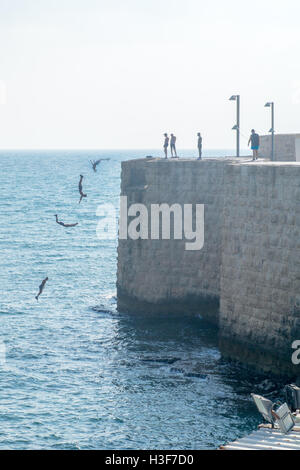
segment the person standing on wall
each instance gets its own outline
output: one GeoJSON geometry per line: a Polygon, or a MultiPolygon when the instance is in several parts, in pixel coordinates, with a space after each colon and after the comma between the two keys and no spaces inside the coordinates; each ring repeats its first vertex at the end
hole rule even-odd
{"type": "Polygon", "coordinates": [[[169,138],[167,133],[165,133],[164,136],[165,137],[164,144],[164,149],[165,157],[167,160],[168,156],[168,150],[169,142],[169,138]]]}
{"type": "Polygon", "coordinates": [[[257,160],[258,158],[258,152],[260,143],[260,139],[258,134],[256,133],[254,129],[252,129],[250,137],[248,142],[248,146],[249,146],[251,142],[251,148],[253,151],[253,161],[257,160]]]}
{"type": "Polygon", "coordinates": [[[171,153],[172,157],[170,158],[179,158],[177,157],[176,144],[176,136],[173,135],[175,134],[171,134],[171,138],[170,143],[171,153]]]}
{"type": "Polygon", "coordinates": [[[201,160],[202,158],[202,138],[201,133],[199,133],[197,134],[198,138],[198,149],[199,155],[198,160],[201,160]]]}

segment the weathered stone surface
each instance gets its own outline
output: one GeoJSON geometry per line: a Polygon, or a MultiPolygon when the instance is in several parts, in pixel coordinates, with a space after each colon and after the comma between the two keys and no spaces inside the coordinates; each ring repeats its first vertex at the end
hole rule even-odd
{"type": "Polygon", "coordinates": [[[205,204],[205,244],[201,251],[185,251],[186,240],[120,240],[118,251],[118,305],[120,310],[135,311],[156,311],[173,313],[178,311],[199,313],[207,317],[211,322],[217,323],[219,310],[222,218],[223,204],[223,188],[224,168],[229,160],[212,159],[201,161],[193,160],[176,161],[152,160],[127,161],[122,164],[122,181],[121,194],[128,196],[128,204],[139,202],[145,204],[150,211],[150,204],[205,204]],[[137,190],[137,184],[142,185],[141,189],[137,190]]]}
{"type": "MultiPolygon", "coordinates": [[[[241,168],[232,165],[228,172],[231,181],[231,185],[225,185],[224,198],[227,219],[235,223],[223,223],[221,279],[221,300],[219,324],[222,350],[228,354],[265,370],[281,373],[300,374],[300,369],[292,365],[292,343],[300,338],[297,299],[299,295],[300,254],[298,246],[300,240],[297,222],[297,207],[299,203],[294,191],[283,191],[284,185],[298,179],[297,185],[300,190],[300,165],[295,164],[283,167],[272,163],[268,164],[242,165],[242,171],[248,180],[241,179],[241,168]],[[236,194],[241,186],[246,184],[251,188],[258,182],[269,189],[264,194],[264,205],[259,204],[259,193],[249,193],[247,197],[236,194]],[[230,188],[235,186],[235,192],[230,188]]],[[[223,178],[227,181],[227,167],[223,178]]]]}
{"type": "MultiPolygon", "coordinates": [[[[300,137],[300,134],[275,134],[274,139],[274,161],[296,161],[297,147],[297,141],[300,137]]],[[[262,158],[271,158],[271,135],[260,136],[260,143],[259,156],[262,158]]]]}
{"type": "Polygon", "coordinates": [[[300,164],[293,162],[248,162],[244,160],[220,159],[166,161],[157,159],[124,162],[122,166],[122,195],[127,195],[129,204],[140,202],[149,208],[152,203],[205,204],[205,244],[201,251],[191,252],[185,251],[185,240],[120,240],[118,251],[118,305],[120,310],[135,312],[199,313],[215,324],[219,324],[220,345],[223,353],[264,370],[281,374],[300,375],[300,366],[292,366],[292,343],[300,337],[300,164]]]}

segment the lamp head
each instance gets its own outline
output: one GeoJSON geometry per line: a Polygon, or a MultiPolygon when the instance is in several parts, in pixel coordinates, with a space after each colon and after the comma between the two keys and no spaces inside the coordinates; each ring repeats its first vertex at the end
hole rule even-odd
{"type": "Polygon", "coordinates": [[[235,101],[237,99],[237,95],[232,95],[229,100],[231,101],[235,101]]]}
{"type": "Polygon", "coordinates": [[[273,102],[267,102],[265,105],[265,107],[271,107],[273,104],[273,102]]]}

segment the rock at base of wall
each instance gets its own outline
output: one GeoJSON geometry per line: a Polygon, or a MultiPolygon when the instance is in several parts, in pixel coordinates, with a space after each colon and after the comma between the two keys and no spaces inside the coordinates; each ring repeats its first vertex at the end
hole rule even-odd
{"type": "Polygon", "coordinates": [[[196,296],[189,295],[180,299],[166,299],[155,302],[147,302],[130,295],[118,286],[118,311],[125,313],[162,314],[198,314],[215,326],[218,326],[218,322],[220,303],[219,298],[215,296],[202,295],[196,296]]]}
{"type": "Polygon", "coordinates": [[[261,349],[254,345],[250,346],[250,345],[227,338],[221,336],[219,339],[219,344],[220,350],[224,358],[233,360],[247,365],[252,369],[260,373],[271,374],[278,377],[286,379],[288,381],[295,381],[300,378],[300,371],[299,366],[293,365],[291,358],[284,358],[277,355],[272,355],[267,351],[261,349]]]}

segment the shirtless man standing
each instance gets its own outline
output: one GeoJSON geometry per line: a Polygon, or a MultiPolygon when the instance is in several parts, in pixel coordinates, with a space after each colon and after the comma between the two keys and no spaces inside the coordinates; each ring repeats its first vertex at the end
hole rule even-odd
{"type": "Polygon", "coordinates": [[[176,144],[176,136],[173,135],[175,134],[171,134],[171,139],[170,143],[171,153],[172,157],[170,158],[179,158],[177,157],[176,144]],[[175,152],[175,157],[174,155],[175,152]]]}
{"type": "Polygon", "coordinates": [[[35,298],[38,302],[39,297],[43,292],[46,282],[48,281],[48,277],[46,277],[42,282],[40,286],[39,287],[39,292],[37,296],[35,298]]]}
{"type": "Polygon", "coordinates": [[[201,160],[202,158],[202,138],[201,133],[199,133],[197,134],[198,138],[198,151],[199,155],[198,160],[201,160]]]}
{"type": "Polygon", "coordinates": [[[169,140],[168,134],[165,133],[164,136],[165,137],[164,144],[164,149],[165,157],[167,160],[168,156],[168,152],[169,140]]]}

